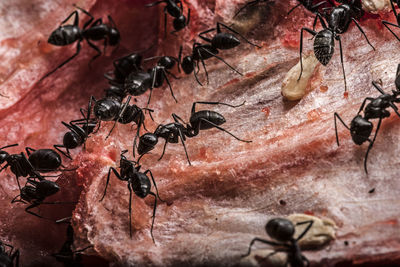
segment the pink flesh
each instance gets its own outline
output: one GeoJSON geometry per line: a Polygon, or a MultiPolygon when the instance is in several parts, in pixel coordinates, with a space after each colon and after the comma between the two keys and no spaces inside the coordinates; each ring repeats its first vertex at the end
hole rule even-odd
{"type": "MultiPolygon", "coordinates": [[[[149,235],[153,200],[151,195],[144,200],[134,197],[132,226],[135,230],[133,238],[129,239],[128,216],[128,192],[126,184],[113,176],[104,201],[99,203],[109,166],[118,167],[120,149],[131,149],[134,133],[130,125],[119,125],[108,140],[103,141],[112,124],[104,124],[101,130],[86,143],[86,151],[74,153],[75,159],[69,166],[80,166],[76,172],[66,173],[61,179],[62,191],[50,200],[79,201],[74,213],[74,228],[80,239],[77,248],[93,243],[97,253],[109,261],[166,266],[178,263],[195,264],[235,264],[246,250],[251,239],[256,236],[267,238],[263,225],[272,217],[305,212],[333,219],[339,227],[336,240],[322,250],[303,253],[313,262],[321,262],[328,266],[351,259],[358,263],[399,258],[400,241],[398,220],[400,209],[398,170],[400,149],[397,142],[400,129],[397,116],[392,116],[384,121],[368,160],[369,176],[364,174],[363,161],[367,146],[356,147],[343,125],[339,125],[340,148],[336,146],[333,117],[336,110],[349,125],[364,97],[380,95],[371,85],[372,80],[382,79],[384,91],[389,92],[394,86],[394,77],[400,58],[396,52],[399,44],[390,33],[380,27],[377,19],[363,21],[362,26],[378,51],[373,52],[354,25],[342,37],[349,94],[345,99],[338,43],[333,58],[327,67],[320,66],[311,83],[314,90],[297,103],[283,102],[280,93],[281,82],[286,73],[298,60],[298,42],[300,25],[311,27],[312,17],[300,7],[286,20],[284,15],[296,3],[287,6],[281,0],[263,22],[245,36],[264,46],[261,50],[244,43],[236,49],[220,52],[222,57],[244,74],[242,78],[214,59],[206,62],[210,77],[210,84],[201,88],[190,75],[172,83],[179,104],[175,104],[168,89],[154,89],[151,108],[155,110],[155,123],[146,118],[146,126],[153,131],[158,123],[170,123],[172,111],[189,121],[192,101],[217,101],[238,104],[246,100],[245,106],[239,108],[198,106],[197,110],[208,109],[219,111],[227,120],[223,127],[239,137],[253,142],[249,144],[240,142],[217,130],[207,130],[185,143],[193,166],[188,166],[182,145],[169,143],[164,160],[157,162],[163,146],[162,140],[153,153],[142,159],[142,170],[151,169],[157,182],[160,194],[170,205],[159,203],[154,228],[155,246],[149,235]],[[374,194],[368,194],[370,188],[377,188],[374,194]],[[278,200],[283,200],[288,204],[281,206],[278,200]],[[263,110],[269,109],[269,117],[263,110]]],[[[20,143],[20,147],[7,150],[16,154],[26,146],[42,148],[61,142],[65,130],[59,122],[79,118],[79,108],[86,106],[90,94],[100,98],[107,85],[101,74],[111,69],[112,59],[132,51],[147,48],[153,43],[158,32],[163,36],[163,8],[143,9],[143,1],[120,1],[119,5],[98,1],[79,2],[80,6],[89,10],[97,17],[111,14],[121,32],[122,41],[118,50],[111,55],[99,57],[90,70],[86,64],[94,54],[85,44],[79,56],[42,83],[36,83],[44,74],[74,52],[74,47],[54,47],[46,44],[47,37],[73,9],[72,2],[48,3],[43,1],[30,8],[15,8],[0,17],[2,59],[0,66],[3,83],[0,93],[9,97],[0,97],[0,111],[2,144],[20,143]]],[[[20,249],[23,263],[34,261],[48,262],[64,241],[64,228],[49,221],[39,219],[25,213],[21,204],[11,205],[10,201],[18,192],[13,175],[8,171],[2,174],[1,240],[8,241],[20,249]]],[[[234,1],[194,1],[187,1],[192,10],[191,28],[178,34],[180,38],[169,36],[158,49],[158,54],[176,55],[181,40],[188,41],[184,55],[190,52],[190,42],[198,32],[213,26],[217,20],[226,22],[244,2],[234,1]]],[[[72,206],[43,207],[39,210],[44,216],[56,219],[68,216],[72,206]]],[[[304,37],[304,51],[311,52],[313,42],[304,37]]],[[[137,97],[139,106],[145,106],[148,95],[137,97]]],[[[30,6],[24,1],[20,1],[19,6],[30,6]]],[[[16,1],[6,1],[6,6],[16,1]]]]}

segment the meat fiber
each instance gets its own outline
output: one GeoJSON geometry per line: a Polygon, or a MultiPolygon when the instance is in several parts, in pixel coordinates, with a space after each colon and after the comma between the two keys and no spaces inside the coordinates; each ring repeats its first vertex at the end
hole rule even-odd
{"type": "MultiPolygon", "coordinates": [[[[384,121],[368,160],[369,175],[364,174],[363,161],[367,147],[354,145],[347,129],[339,125],[340,148],[336,145],[333,116],[336,110],[348,125],[365,97],[375,97],[380,94],[371,85],[371,81],[380,79],[386,92],[394,89],[394,78],[400,59],[398,42],[380,23],[381,18],[365,19],[360,24],[377,50],[373,52],[354,24],[342,37],[346,73],[349,93],[344,92],[338,45],[331,61],[326,67],[319,65],[309,83],[308,93],[298,102],[282,101],[281,86],[286,73],[298,62],[300,27],[312,27],[313,16],[300,7],[289,16],[285,16],[297,1],[272,1],[247,10],[234,21],[230,20],[244,1],[185,1],[184,6],[192,9],[190,28],[162,40],[164,29],[162,8],[143,8],[143,1],[120,1],[116,4],[105,1],[82,1],[77,4],[99,17],[111,14],[121,32],[122,42],[118,50],[98,59],[91,69],[86,65],[94,53],[86,44],[77,58],[41,83],[36,82],[75,50],[73,46],[56,48],[46,44],[47,37],[74,8],[69,1],[37,1],[33,3],[21,0],[1,2],[0,33],[2,51],[0,100],[1,140],[4,145],[17,142],[21,145],[8,151],[17,153],[25,146],[44,148],[60,142],[65,130],[59,122],[79,118],[79,108],[86,106],[90,94],[100,98],[107,85],[101,74],[112,68],[112,59],[136,50],[148,48],[158,40],[158,48],[151,55],[177,55],[180,44],[184,44],[184,55],[188,54],[197,33],[214,26],[217,21],[231,23],[247,37],[264,47],[257,49],[243,42],[236,48],[219,54],[245,76],[239,76],[216,59],[206,61],[211,81],[201,88],[191,74],[171,83],[179,103],[175,104],[168,90],[154,89],[151,106],[155,122],[146,118],[146,128],[153,130],[161,123],[172,122],[171,113],[176,113],[188,122],[193,101],[219,101],[232,104],[246,103],[243,107],[207,106],[198,108],[218,111],[226,117],[225,129],[253,143],[243,143],[216,129],[204,131],[185,142],[193,166],[188,165],[181,144],[169,144],[163,160],[157,161],[162,151],[162,144],[141,160],[142,170],[150,169],[154,175],[161,197],[167,202],[158,204],[154,228],[155,244],[151,240],[150,229],[153,198],[133,198],[133,237],[129,238],[128,191],[125,183],[112,176],[105,199],[100,203],[109,166],[117,168],[121,149],[130,149],[129,158],[133,160],[131,150],[135,131],[128,125],[118,125],[110,137],[105,140],[112,123],[103,123],[101,129],[86,142],[86,150],[73,152],[74,160],[66,165],[79,168],[74,172],[66,172],[59,180],[62,190],[53,200],[66,201],[79,201],[73,213],[73,225],[78,238],[77,249],[92,244],[94,249],[86,252],[99,255],[116,265],[164,266],[189,265],[236,265],[247,250],[250,240],[256,236],[265,238],[264,225],[270,218],[295,213],[305,213],[332,219],[338,227],[335,240],[323,249],[303,252],[314,266],[342,266],[367,264],[399,263],[400,255],[398,173],[400,147],[397,142],[400,131],[399,118],[393,115],[384,121]]],[[[22,266],[55,266],[50,254],[56,252],[64,242],[65,230],[62,226],[25,214],[23,205],[8,203],[18,192],[14,177],[10,171],[2,172],[1,239],[21,249],[22,266]]],[[[42,215],[55,220],[69,215],[73,207],[43,207],[39,208],[42,215]]],[[[312,42],[304,37],[304,52],[312,51],[312,42]]],[[[143,107],[147,101],[147,95],[138,96],[136,104],[143,107]]],[[[381,16],[394,22],[394,16],[388,13],[381,16]]],[[[199,79],[206,81],[202,70],[199,79]]]]}

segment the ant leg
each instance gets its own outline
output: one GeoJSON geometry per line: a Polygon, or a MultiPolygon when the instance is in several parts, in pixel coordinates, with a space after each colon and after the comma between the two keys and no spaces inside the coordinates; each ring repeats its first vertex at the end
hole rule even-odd
{"type": "Polygon", "coordinates": [[[183,145],[184,149],[189,165],[191,166],[191,164],[187,151],[186,146],[184,141],[184,137],[181,131],[182,130],[178,130],[182,145],[183,145]]]}
{"type": "Polygon", "coordinates": [[[249,248],[247,254],[242,255],[241,257],[245,257],[250,255],[251,253],[251,249],[254,244],[256,241],[267,244],[273,246],[283,246],[288,247],[290,246],[284,243],[278,243],[271,241],[266,240],[258,238],[254,238],[250,243],[249,248]]]}
{"type": "Polygon", "coordinates": [[[75,4],[73,4],[74,7],[78,9],[85,14],[90,17],[89,21],[88,21],[84,24],[83,29],[86,29],[87,25],[88,27],[94,19],[94,17],[87,11],[80,7],[75,4]]]}
{"type": "Polygon", "coordinates": [[[363,110],[366,103],[366,101],[370,101],[375,100],[375,98],[367,97],[367,99],[366,97],[361,105],[359,110],[357,114],[358,114],[363,110]]]}
{"type": "Polygon", "coordinates": [[[107,177],[106,184],[103,196],[102,197],[100,200],[100,202],[103,200],[106,194],[106,191],[109,183],[111,172],[112,170],[113,172],[118,179],[122,180],[121,176],[120,175],[116,169],[112,167],[110,167],[109,170],[107,177]]]}
{"type": "Polygon", "coordinates": [[[297,8],[303,4],[301,3],[298,4],[292,8],[291,8],[287,14],[288,17],[291,13],[292,12],[297,8]]]}
{"type": "Polygon", "coordinates": [[[28,156],[30,156],[31,152],[35,152],[37,150],[30,147],[26,147],[25,149],[27,153],[28,156]]]}
{"type": "Polygon", "coordinates": [[[97,51],[97,54],[94,56],[92,58],[89,63],[89,67],[91,67],[92,62],[100,56],[102,55],[102,53],[100,49],[95,45],[88,40],[90,39],[86,39],[86,40],[90,47],[97,51]]]}
{"type": "Polygon", "coordinates": [[[108,134],[105,139],[106,140],[107,140],[111,133],[114,129],[117,123],[123,116],[130,102],[131,98],[131,96],[129,96],[127,100],[122,107],[120,112],[117,118],[116,118],[114,123],[113,126],[108,134]]]}
{"type": "Polygon", "coordinates": [[[309,221],[305,221],[297,223],[296,224],[295,226],[306,224],[308,224],[304,231],[297,237],[296,241],[298,241],[302,238],[303,238],[305,234],[309,231],[312,226],[314,222],[313,220],[307,220],[309,221]]]}
{"type": "Polygon", "coordinates": [[[385,93],[381,87],[374,81],[372,81],[372,84],[383,96],[385,93]]]}
{"type": "MultiPolygon", "coordinates": [[[[167,144],[168,142],[166,138],[162,153],[159,159],[157,160],[160,161],[162,159],[165,153],[167,144]]],[[[169,135],[168,138],[169,140],[169,135]]]]}
{"type": "MultiPolygon", "coordinates": [[[[216,30],[216,28],[213,28],[209,29],[198,34],[199,37],[205,41],[211,43],[212,41],[211,39],[203,36],[203,35],[216,30]]],[[[219,31],[216,32],[219,33],[219,31]]]]}
{"type": "Polygon", "coordinates": [[[144,5],[147,7],[151,7],[157,5],[161,3],[166,3],[166,0],[159,0],[161,1],[157,1],[149,4],[144,5]]]}
{"type": "Polygon", "coordinates": [[[15,266],[18,267],[19,267],[19,261],[20,253],[18,249],[11,255],[11,260],[13,263],[15,258],[16,263],[15,261],[15,266]]]}
{"type": "MultiPolygon", "coordinates": [[[[200,86],[204,86],[203,85],[199,80],[197,75],[198,71],[197,74],[195,68],[193,72],[196,80],[200,86]]],[[[205,69],[205,64],[204,67],[205,69]]],[[[194,63],[193,64],[194,66],[194,63]]]]}
{"type": "Polygon", "coordinates": [[[131,216],[132,212],[132,190],[131,185],[132,184],[128,183],[129,197],[129,209],[128,207],[129,215],[129,228],[130,238],[132,238],[132,214],[131,216]]]}
{"type": "Polygon", "coordinates": [[[191,12],[190,8],[188,8],[187,18],[186,25],[187,26],[189,27],[190,18],[191,12]]]}
{"type": "MultiPolygon", "coordinates": [[[[393,12],[396,18],[397,18],[397,12],[394,6],[393,1],[395,0],[390,0],[391,5],[392,9],[393,12]]],[[[398,4],[398,1],[397,2],[398,4]]]]}
{"type": "Polygon", "coordinates": [[[365,156],[364,163],[364,169],[366,173],[367,174],[368,174],[367,167],[367,160],[369,153],[370,149],[371,150],[377,136],[378,132],[379,131],[382,119],[382,117],[380,117],[378,123],[375,133],[374,137],[370,143],[370,145],[369,145],[365,156]]]}
{"type": "Polygon", "coordinates": [[[73,11],[67,18],[60,23],[60,25],[61,25],[68,21],[71,17],[75,15],[74,22],[74,24],[72,25],[77,26],[79,25],[79,16],[78,11],[73,11]]]}
{"type": "Polygon", "coordinates": [[[149,194],[154,196],[155,197],[154,204],[152,219],[152,223],[150,232],[153,242],[154,244],[155,242],[153,234],[153,229],[155,218],[156,213],[157,201],[157,197],[153,192],[149,192],[149,194]]]}
{"type": "Polygon", "coordinates": [[[375,52],[376,49],[375,48],[370,42],[365,33],[361,27],[358,23],[356,19],[354,18],[352,18],[352,19],[358,28],[365,38],[367,42],[372,48],[375,52]]]}
{"type": "Polygon", "coordinates": [[[164,40],[167,36],[167,7],[165,7],[164,10],[164,40]]]}
{"type": "Polygon", "coordinates": [[[171,84],[170,83],[168,77],[164,68],[162,70],[163,75],[169,87],[171,94],[174,99],[177,104],[178,102],[175,96],[174,95],[171,84]]]}
{"type": "Polygon", "coordinates": [[[251,1],[247,3],[237,11],[233,18],[233,19],[240,13],[245,9],[248,7],[253,6],[262,1],[260,0],[253,0],[255,1],[251,1]]]}
{"type": "Polygon", "coordinates": [[[399,28],[400,28],[400,26],[389,22],[387,21],[382,21],[382,24],[394,35],[399,42],[400,42],[400,38],[387,26],[389,25],[399,28]]]}
{"type": "Polygon", "coordinates": [[[172,116],[175,122],[180,123],[187,124],[185,121],[176,114],[174,113],[172,113],[172,116]]]}
{"type": "Polygon", "coordinates": [[[66,157],[70,159],[71,161],[72,159],[72,158],[70,154],[68,148],[66,153],[59,148],[65,148],[65,146],[63,145],[54,145],[54,148],[66,157]]]}
{"type": "Polygon", "coordinates": [[[337,129],[337,125],[336,118],[338,118],[343,125],[350,131],[350,129],[341,118],[338,113],[335,112],[334,115],[335,130],[336,136],[337,145],[339,146],[339,141],[337,129]]]}
{"type": "Polygon", "coordinates": [[[42,77],[39,81],[40,82],[42,81],[49,76],[62,67],[73,59],[80,53],[81,47],[81,41],[78,41],[77,45],[77,49],[75,53],[69,58],[62,63],[54,69],[42,77]]]}
{"type": "Polygon", "coordinates": [[[221,61],[234,71],[240,75],[243,76],[243,74],[238,71],[230,65],[222,58],[213,53],[207,49],[203,47],[200,48],[202,49],[214,57],[220,60],[221,61]]]}
{"type": "Polygon", "coordinates": [[[200,104],[217,105],[223,105],[228,106],[234,108],[236,108],[244,105],[246,101],[245,101],[242,103],[238,105],[233,105],[225,103],[219,102],[207,102],[201,101],[197,101],[193,103],[192,108],[191,114],[192,116],[195,112],[195,106],[196,104],[200,104]]]}
{"type": "Polygon", "coordinates": [[[179,79],[181,78],[179,77],[178,77],[169,71],[165,69],[163,70],[169,75],[173,77],[173,78],[178,80],[179,79]]]}
{"type": "Polygon", "coordinates": [[[218,22],[217,23],[217,28],[219,29],[220,26],[222,26],[228,30],[238,35],[248,43],[251,45],[255,46],[259,48],[261,48],[261,46],[256,45],[251,42],[246,38],[238,32],[230,27],[222,23],[218,22]]]}
{"type": "Polygon", "coordinates": [[[342,68],[344,80],[345,88],[345,93],[347,90],[347,85],[345,72],[343,60],[343,56],[342,45],[340,36],[339,35],[337,36],[338,38],[340,50],[340,55],[342,68]]]}
{"type": "Polygon", "coordinates": [[[36,213],[35,213],[29,210],[32,209],[40,205],[40,203],[35,203],[30,205],[26,208],[25,207],[25,212],[26,212],[37,217],[44,219],[45,218],[41,216],[36,213]]]}
{"type": "Polygon", "coordinates": [[[18,146],[17,142],[16,144],[8,145],[0,148],[0,150],[2,150],[6,148],[17,146],[18,146]]]}
{"type": "Polygon", "coordinates": [[[217,125],[206,119],[202,118],[200,118],[200,124],[202,120],[203,121],[206,122],[206,123],[211,125],[216,128],[227,133],[239,141],[249,143],[253,141],[249,140],[244,140],[239,138],[223,128],[217,125]]]}
{"type": "Polygon", "coordinates": [[[314,37],[317,33],[317,32],[313,30],[303,27],[301,30],[300,39],[300,63],[301,69],[300,74],[298,80],[299,81],[302,75],[303,69],[302,57],[303,45],[303,32],[306,31],[313,35],[314,37]]]}
{"type": "Polygon", "coordinates": [[[159,200],[163,202],[167,202],[165,201],[164,200],[160,198],[156,183],[155,184],[155,180],[151,171],[150,170],[146,170],[144,173],[144,174],[149,173],[151,177],[153,183],[156,190],[156,194],[159,200]]]}

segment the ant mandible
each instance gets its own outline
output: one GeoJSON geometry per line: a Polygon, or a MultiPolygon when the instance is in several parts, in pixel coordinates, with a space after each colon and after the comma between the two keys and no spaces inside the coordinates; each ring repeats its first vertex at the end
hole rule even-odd
{"type": "Polygon", "coordinates": [[[167,24],[167,13],[174,17],[173,24],[174,31],[171,32],[171,34],[174,34],[189,25],[190,19],[190,8],[188,8],[187,19],[186,18],[183,14],[183,8],[182,1],[180,0],[160,0],[162,1],[157,1],[146,5],[146,7],[151,7],[162,3],[166,3],[166,5],[164,9],[165,16],[164,17],[164,27],[165,35],[166,37],[167,28],[166,30],[167,24]]]}
{"type": "Polygon", "coordinates": [[[110,166],[105,187],[104,193],[100,201],[102,201],[105,197],[110,178],[111,170],[119,180],[128,182],[129,198],[129,227],[130,237],[132,237],[132,219],[131,215],[132,205],[132,191],[137,196],[143,199],[148,195],[151,195],[155,197],[153,211],[151,228],[150,233],[153,241],[155,244],[153,233],[153,229],[156,211],[157,203],[157,198],[164,202],[159,196],[157,187],[152,173],[149,169],[144,172],[140,172],[141,166],[136,162],[128,160],[124,155],[129,151],[125,150],[121,151],[120,160],[120,173],[114,168],[110,166]],[[156,191],[156,194],[151,191],[151,183],[149,178],[147,175],[149,173],[156,191]]]}
{"type": "Polygon", "coordinates": [[[202,110],[196,112],[195,108],[196,104],[223,105],[235,108],[244,105],[245,102],[239,105],[234,105],[218,102],[201,102],[194,102],[192,108],[190,120],[189,124],[185,123],[177,114],[171,114],[175,122],[164,125],[159,125],[154,133],[146,133],[139,138],[138,152],[140,156],[139,160],[145,154],[152,150],[158,142],[159,137],[165,139],[165,142],[162,154],[158,160],[161,160],[165,152],[167,143],[178,143],[180,139],[184,148],[189,165],[191,165],[185,144],[186,137],[191,138],[197,136],[201,130],[205,130],[213,128],[216,128],[227,133],[236,139],[243,142],[252,142],[250,141],[243,140],[219,126],[226,122],[225,118],[219,113],[209,110],[202,110]],[[186,124],[186,127],[183,125],[186,124]]]}
{"type": "Polygon", "coordinates": [[[12,245],[7,244],[0,241],[0,266],[9,267],[19,267],[19,259],[20,253],[18,249],[13,252],[14,248],[12,245]],[[4,247],[9,247],[11,251],[7,252],[6,253],[6,248],[4,247]]]}
{"type": "Polygon", "coordinates": [[[271,237],[279,242],[279,243],[272,241],[266,240],[259,238],[255,238],[251,241],[249,246],[248,253],[242,256],[243,257],[250,255],[252,246],[256,241],[267,244],[272,246],[283,247],[282,249],[277,249],[268,256],[270,256],[278,252],[288,252],[288,261],[285,265],[286,267],[289,262],[290,266],[294,266],[299,267],[309,266],[309,262],[307,258],[303,255],[299,246],[298,241],[305,236],[305,234],[309,231],[313,224],[312,220],[308,221],[300,222],[295,225],[289,220],[282,218],[275,218],[270,220],[269,220],[265,227],[267,233],[271,237]],[[303,232],[295,239],[294,236],[295,230],[295,226],[303,225],[308,224],[303,232]]]}
{"type": "Polygon", "coordinates": [[[347,126],[341,118],[338,113],[334,112],[335,131],[337,144],[339,147],[339,140],[337,130],[336,118],[338,118],[343,125],[349,130],[353,141],[355,144],[360,145],[367,141],[370,143],[364,158],[364,169],[367,175],[368,174],[367,165],[367,160],[370,149],[371,150],[377,136],[382,120],[389,117],[391,113],[387,110],[390,106],[394,111],[396,115],[400,117],[397,106],[393,103],[400,103],[399,94],[400,96],[400,63],[397,70],[395,85],[396,85],[396,90],[392,90],[392,94],[388,94],[383,91],[376,82],[372,81],[372,85],[382,94],[375,98],[369,97],[365,98],[357,114],[351,122],[350,127],[347,126]],[[372,132],[373,126],[371,119],[379,119],[374,136],[372,140],[369,138],[372,132]],[[364,116],[359,115],[363,110],[364,116]],[[366,105],[367,101],[371,102],[366,105]]]}
{"type": "Polygon", "coordinates": [[[75,54],[74,54],[40,79],[41,81],[69,62],[79,54],[81,49],[81,43],[84,39],[92,49],[93,48],[97,53],[91,60],[89,64],[102,54],[101,50],[94,44],[90,41],[95,41],[104,40],[104,51],[108,45],[115,46],[119,44],[120,40],[120,34],[111,16],[108,16],[108,18],[110,25],[103,23],[101,17],[93,22],[94,18],[89,12],[75,5],[73,6],[91,18],[84,24],[83,29],[79,28],[79,18],[78,11],[72,12],[50,36],[47,43],[58,46],[65,46],[77,42],[77,48],[75,54]],[[73,16],[75,16],[73,25],[61,25],[68,21],[73,16]]]}
{"type": "Polygon", "coordinates": [[[355,9],[348,4],[342,4],[342,5],[335,7],[326,19],[328,24],[328,27],[326,24],[323,17],[317,12],[317,16],[322,24],[323,30],[317,32],[308,28],[303,27],[301,30],[300,41],[300,61],[301,71],[298,80],[301,78],[303,70],[302,56],[303,44],[303,32],[306,31],[314,36],[315,36],[314,45],[314,53],[319,62],[325,66],[328,64],[334,52],[334,40],[339,41],[340,55],[345,87],[345,91],[347,91],[347,85],[343,61],[343,54],[340,34],[346,32],[351,22],[354,21],[354,22],[367,41],[374,51],[375,49],[369,41],[367,37],[355,18],[354,19],[355,9]]]}

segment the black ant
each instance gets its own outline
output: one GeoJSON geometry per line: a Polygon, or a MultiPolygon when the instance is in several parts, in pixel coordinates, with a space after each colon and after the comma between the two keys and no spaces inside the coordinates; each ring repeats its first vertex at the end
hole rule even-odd
{"type": "Polygon", "coordinates": [[[186,137],[191,138],[197,136],[201,130],[216,128],[227,133],[236,139],[243,142],[252,142],[250,141],[242,140],[220,126],[221,125],[226,122],[225,118],[219,113],[209,110],[202,110],[196,112],[195,108],[196,104],[220,105],[224,105],[235,108],[244,105],[245,102],[239,105],[234,105],[218,102],[194,102],[192,108],[190,120],[189,124],[185,122],[176,114],[171,114],[175,122],[164,125],[159,125],[153,133],[147,133],[141,136],[139,140],[138,152],[141,157],[153,149],[157,143],[159,137],[165,139],[165,142],[162,154],[159,160],[161,160],[165,152],[167,143],[178,143],[180,139],[184,148],[189,165],[191,165],[186,148],[185,143],[186,137]],[[186,124],[186,127],[183,125],[186,124]]]}
{"type": "MultiPolygon", "coordinates": [[[[24,210],[28,213],[35,216],[41,218],[45,218],[40,215],[31,211],[30,210],[43,204],[76,204],[76,202],[43,202],[46,198],[55,194],[60,190],[60,188],[57,183],[53,182],[54,181],[46,180],[42,175],[37,177],[29,177],[24,187],[20,190],[20,194],[15,197],[11,202],[12,203],[20,202],[24,204],[31,204],[24,210]],[[34,180],[38,179],[39,181],[34,180]]],[[[50,177],[49,175],[45,177],[50,177]]]]}
{"type": "Polygon", "coordinates": [[[347,91],[347,86],[343,60],[343,55],[340,34],[346,32],[352,20],[361,32],[374,51],[375,49],[369,41],[366,35],[355,18],[355,8],[353,8],[348,4],[343,4],[334,8],[326,19],[329,26],[327,26],[321,14],[317,13],[317,16],[322,24],[323,30],[317,32],[308,28],[303,27],[301,30],[300,41],[300,57],[301,71],[298,80],[301,78],[303,70],[302,56],[303,44],[303,32],[306,31],[315,36],[314,45],[314,53],[319,62],[325,66],[328,64],[334,52],[334,40],[339,41],[340,52],[340,56],[343,74],[344,77],[345,91],[347,91]]]}
{"type": "Polygon", "coordinates": [[[70,171],[70,169],[59,169],[60,166],[64,167],[62,163],[60,155],[55,151],[51,149],[42,149],[36,150],[26,146],[26,150],[28,157],[22,152],[19,154],[10,154],[2,149],[11,147],[18,146],[18,144],[13,144],[0,148],[0,164],[7,162],[0,170],[0,172],[8,167],[10,167],[12,173],[16,174],[16,178],[19,189],[21,190],[19,181],[19,177],[25,177],[30,176],[38,178],[42,176],[39,174],[43,172],[64,171],[70,171]]]}
{"type": "Polygon", "coordinates": [[[131,95],[136,96],[140,95],[144,93],[148,90],[150,90],[147,106],[150,104],[152,93],[153,88],[157,88],[161,87],[164,83],[165,80],[169,88],[172,96],[176,102],[178,102],[174,95],[168,76],[169,75],[176,79],[180,79],[177,77],[168,70],[172,69],[177,62],[179,72],[180,71],[179,64],[179,59],[171,56],[157,56],[149,58],[143,60],[147,61],[159,58],[157,65],[145,72],[143,71],[133,72],[129,75],[125,81],[124,87],[127,92],[131,95]]]}
{"type": "MultiPolygon", "coordinates": [[[[72,250],[73,245],[74,241],[74,231],[70,223],[68,223],[66,234],[67,235],[67,239],[63,245],[62,246],[59,252],[52,254],[51,255],[59,262],[63,263],[65,267],[83,267],[82,263],[82,252],[88,249],[94,247],[91,245],[86,247],[82,249],[76,250],[72,250]]],[[[58,220],[57,223],[62,222],[64,221],[62,220],[58,220]]]]}
{"type": "Polygon", "coordinates": [[[392,90],[392,94],[388,94],[383,91],[377,83],[373,81],[372,85],[382,94],[375,98],[369,97],[365,98],[357,114],[351,122],[350,127],[348,127],[336,112],[334,114],[335,128],[337,144],[339,147],[339,140],[337,131],[336,118],[338,118],[342,124],[350,131],[354,144],[361,145],[368,140],[369,144],[364,160],[364,170],[368,175],[367,166],[367,161],[368,155],[376,139],[382,120],[389,117],[391,113],[387,110],[390,106],[399,117],[400,117],[397,106],[393,103],[400,103],[399,94],[400,96],[400,63],[398,66],[396,77],[396,90],[392,90]],[[372,141],[370,138],[372,132],[373,126],[371,119],[379,119],[372,141]],[[367,101],[371,101],[366,106],[365,105],[367,101]],[[364,116],[360,115],[363,110],[364,116]]]}
{"type": "Polygon", "coordinates": [[[157,203],[157,198],[163,201],[159,196],[157,187],[153,176],[151,171],[147,170],[144,172],[140,172],[141,166],[136,162],[129,160],[123,155],[129,151],[125,150],[121,151],[120,168],[120,174],[114,167],[110,167],[108,172],[106,184],[103,196],[100,200],[101,201],[104,199],[109,182],[111,173],[111,170],[119,180],[128,182],[129,198],[129,219],[130,223],[129,225],[130,237],[132,237],[132,219],[131,215],[132,205],[132,193],[135,193],[139,198],[144,198],[148,195],[151,195],[155,197],[152,219],[152,223],[150,232],[153,242],[155,242],[153,234],[153,227],[155,218],[157,203]],[[156,194],[151,191],[151,183],[149,178],[147,175],[149,173],[156,191],[156,194]]]}
{"type": "Polygon", "coordinates": [[[204,69],[206,76],[207,84],[209,80],[208,78],[208,74],[204,60],[210,59],[210,58],[214,57],[221,61],[235,72],[240,75],[244,75],[238,71],[226,62],[224,59],[217,55],[220,52],[216,48],[209,44],[203,44],[195,42],[192,47],[192,51],[190,55],[186,56],[181,59],[182,53],[182,47],[180,48],[179,57],[179,61],[182,68],[185,74],[189,74],[193,72],[196,80],[198,84],[202,86],[202,84],[199,80],[197,75],[200,70],[199,63],[201,62],[204,69]]]}
{"type": "Polygon", "coordinates": [[[111,16],[108,15],[109,25],[104,23],[101,18],[96,20],[93,23],[94,17],[89,12],[75,5],[73,6],[91,18],[84,24],[83,29],[79,28],[79,18],[78,11],[72,12],[50,36],[48,40],[48,43],[58,46],[65,46],[77,42],[77,49],[74,55],[73,55],[58,66],[53,70],[45,75],[40,80],[44,79],[66,64],[78,55],[81,49],[81,43],[84,39],[88,43],[90,47],[94,49],[97,53],[91,60],[89,64],[102,54],[101,50],[94,44],[90,41],[95,41],[104,40],[104,51],[108,45],[115,46],[119,44],[120,40],[120,34],[111,16]],[[61,25],[69,20],[73,16],[75,16],[73,25],[61,25]]]}
{"type": "Polygon", "coordinates": [[[134,72],[141,70],[142,58],[142,56],[138,53],[132,53],[128,55],[120,58],[113,61],[114,70],[113,73],[113,77],[110,76],[109,73],[105,74],[105,78],[109,80],[111,84],[118,87],[122,87],[128,75],[134,72]]]}
{"type": "MultiPolygon", "coordinates": [[[[84,144],[89,134],[93,132],[98,122],[94,120],[89,120],[89,118],[85,118],[83,119],[73,120],[68,124],[62,121],[62,123],[69,131],[64,134],[63,141],[63,145],[54,145],[55,149],[70,159],[72,159],[70,154],[69,149],[73,149],[84,144]],[[61,148],[65,148],[66,152],[62,151],[61,148]]],[[[82,111],[81,111],[82,115],[84,115],[82,111]]]]}
{"type": "Polygon", "coordinates": [[[171,32],[171,34],[174,34],[189,25],[190,19],[190,8],[188,8],[187,19],[186,18],[183,14],[183,8],[182,1],[180,0],[160,0],[162,1],[157,1],[146,5],[146,7],[151,7],[162,3],[166,3],[167,4],[164,9],[165,16],[164,17],[164,26],[165,34],[166,36],[167,28],[166,30],[167,24],[167,13],[174,17],[173,24],[174,31],[171,32]]]}
{"type": "MultiPolygon", "coordinates": [[[[396,10],[393,1],[394,3],[394,0],[390,0],[391,6],[394,14],[396,18],[397,24],[397,25],[393,23],[386,21],[382,21],[383,25],[395,36],[398,41],[400,41],[400,38],[387,26],[390,25],[399,28],[400,28],[400,17],[396,10]]],[[[396,3],[399,8],[400,5],[400,0],[396,0],[396,3]]]]}
{"type": "MultiPolygon", "coordinates": [[[[127,124],[133,122],[137,124],[137,132],[135,136],[133,146],[135,151],[136,141],[139,136],[140,129],[142,125],[146,129],[144,122],[145,118],[143,110],[148,110],[149,112],[153,112],[153,110],[145,108],[142,109],[135,105],[129,105],[132,96],[129,96],[125,103],[122,103],[122,99],[117,96],[111,95],[112,91],[108,91],[110,95],[106,97],[99,100],[96,100],[94,96],[91,96],[88,106],[88,110],[90,111],[92,106],[92,102],[94,102],[93,112],[95,116],[98,120],[98,128],[100,128],[101,121],[115,121],[111,129],[106,137],[106,139],[110,136],[117,123],[127,124]]],[[[89,112],[87,118],[90,118],[90,112],[89,112]]]]}
{"type": "Polygon", "coordinates": [[[289,220],[282,218],[276,218],[269,220],[265,227],[267,233],[271,237],[280,243],[259,238],[255,238],[251,241],[249,246],[248,253],[242,256],[243,257],[250,255],[252,246],[256,241],[267,244],[272,246],[283,247],[275,250],[274,252],[269,255],[270,256],[278,252],[288,252],[288,261],[285,265],[286,267],[289,262],[290,266],[294,266],[299,267],[309,266],[309,262],[307,258],[303,255],[299,246],[298,241],[305,236],[305,234],[309,231],[313,224],[312,220],[308,221],[300,222],[295,225],[289,220]],[[295,239],[294,236],[295,231],[295,227],[303,224],[308,224],[304,231],[295,239]]]}
{"type": "Polygon", "coordinates": [[[14,252],[14,247],[11,245],[4,243],[0,241],[0,266],[5,267],[19,267],[19,259],[20,253],[18,249],[17,248],[14,252]],[[6,247],[10,247],[10,251],[8,252],[6,252],[6,247]]]}

